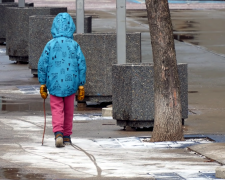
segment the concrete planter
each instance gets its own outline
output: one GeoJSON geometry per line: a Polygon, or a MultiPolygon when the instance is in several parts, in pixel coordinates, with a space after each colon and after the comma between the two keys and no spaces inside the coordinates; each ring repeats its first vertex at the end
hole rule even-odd
{"type": "Polygon", "coordinates": [[[56,15],[61,12],[67,12],[67,8],[65,7],[55,7],[57,8],[49,7],[29,7],[23,8],[9,7],[11,8],[7,8],[6,15],[6,19],[8,19],[6,37],[6,54],[9,55],[9,59],[15,61],[23,61],[27,62],[28,60],[28,52],[29,32],[29,16],[36,15],[56,15]]]}
{"type": "MultiPolygon", "coordinates": [[[[29,68],[31,69],[31,73],[35,75],[37,75],[38,62],[42,52],[44,48],[48,41],[52,39],[51,30],[53,20],[56,16],[46,15],[35,15],[29,17],[29,68]]],[[[85,16],[85,33],[91,33],[92,31],[92,18],[91,16],[87,16],[86,18],[85,16]]],[[[75,25],[76,23],[76,17],[72,17],[74,21],[75,25]]]]}
{"type": "MultiPolygon", "coordinates": [[[[97,34],[74,34],[74,38],[78,43],[80,45],[86,59],[87,69],[85,89],[85,93],[86,97],[85,97],[84,101],[103,102],[112,102],[112,65],[117,63],[117,48],[116,50],[117,43],[116,34],[112,33],[104,34],[101,33],[97,34]]],[[[127,36],[127,63],[141,63],[141,33],[128,33],[127,36]]]]}
{"type": "MultiPolygon", "coordinates": [[[[6,33],[7,29],[6,28],[6,24],[8,21],[9,20],[5,18],[6,16],[6,9],[9,7],[18,7],[18,3],[14,3],[14,0],[12,1],[8,0],[8,1],[6,0],[2,2],[5,2],[1,4],[0,5],[0,43],[2,43],[6,42],[6,33]]],[[[26,7],[32,7],[35,5],[32,3],[26,3],[26,5],[25,3],[26,7]]]]}
{"type": "MultiPolygon", "coordinates": [[[[113,90],[112,94],[113,106],[113,119],[117,120],[117,125],[123,127],[127,126],[134,127],[153,127],[154,119],[154,68],[153,64],[145,63],[140,64],[133,64],[113,65],[112,72],[112,76],[113,90]]],[[[181,92],[182,114],[182,119],[188,118],[188,83],[187,64],[178,64],[178,71],[181,84],[181,92]]]]}

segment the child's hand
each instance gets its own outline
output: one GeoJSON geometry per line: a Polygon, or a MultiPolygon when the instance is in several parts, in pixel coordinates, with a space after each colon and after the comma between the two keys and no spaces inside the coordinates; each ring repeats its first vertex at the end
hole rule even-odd
{"type": "Polygon", "coordinates": [[[85,91],[83,86],[79,86],[78,91],[78,98],[77,96],[78,101],[80,101],[84,100],[85,95],[85,91]]]}
{"type": "Polygon", "coordinates": [[[44,99],[46,99],[48,95],[47,90],[47,89],[46,85],[41,85],[40,90],[41,97],[44,99]]]}

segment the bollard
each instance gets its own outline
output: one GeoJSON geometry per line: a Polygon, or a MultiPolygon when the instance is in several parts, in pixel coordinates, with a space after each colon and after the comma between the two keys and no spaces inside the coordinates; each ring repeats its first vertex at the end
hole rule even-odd
{"type": "Polygon", "coordinates": [[[116,9],[117,7],[117,60],[118,64],[125,64],[126,62],[126,0],[117,0],[116,9]]]}
{"type": "Polygon", "coordinates": [[[19,0],[18,5],[19,8],[24,8],[25,6],[25,0],[19,0]]]}
{"type": "Polygon", "coordinates": [[[77,21],[76,23],[77,33],[79,34],[84,33],[84,0],[77,0],[76,3],[76,14],[77,18],[76,16],[77,21]]]}

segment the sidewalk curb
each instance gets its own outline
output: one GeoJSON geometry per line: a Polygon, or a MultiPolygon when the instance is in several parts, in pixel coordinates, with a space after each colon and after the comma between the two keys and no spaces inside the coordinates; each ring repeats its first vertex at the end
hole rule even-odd
{"type": "Polygon", "coordinates": [[[225,167],[223,166],[219,167],[217,167],[216,170],[216,175],[215,173],[216,178],[218,178],[225,179],[225,167]]]}
{"type": "Polygon", "coordinates": [[[110,108],[102,108],[102,117],[112,117],[112,107],[108,107],[110,108]]]}

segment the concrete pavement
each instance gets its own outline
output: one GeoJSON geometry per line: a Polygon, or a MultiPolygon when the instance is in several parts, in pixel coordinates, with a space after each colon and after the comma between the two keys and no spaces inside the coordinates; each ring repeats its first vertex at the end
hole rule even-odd
{"type": "MultiPolygon", "coordinates": [[[[188,63],[189,69],[189,117],[185,122],[184,135],[192,139],[182,142],[151,143],[144,141],[149,139],[152,131],[144,129],[138,131],[129,128],[125,131],[120,127],[116,126],[116,120],[101,117],[101,106],[90,106],[86,108],[76,108],[74,118],[74,128],[72,139],[74,145],[63,148],[55,148],[51,124],[51,115],[48,98],[47,103],[47,125],[44,146],[41,146],[43,127],[43,102],[38,93],[38,80],[31,75],[27,64],[15,64],[7,59],[4,46],[0,46],[0,65],[1,70],[0,83],[0,104],[1,108],[0,121],[0,179],[104,179],[184,179],[193,180],[216,179],[215,174],[216,169],[222,172],[219,168],[223,167],[225,160],[224,153],[225,131],[224,133],[225,103],[224,99],[225,75],[224,69],[225,60],[223,56],[203,47],[175,41],[178,62],[188,63]],[[211,142],[202,138],[206,136],[220,143],[211,142]]],[[[146,19],[140,18],[144,12],[138,11],[130,11],[127,20],[127,30],[131,32],[142,31],[142,62],[152,62],[151,46],[146,19]]],[[[95,10],[87,10],[87,14],[94,14],[93,27],[93,32],[110,32],[115,31],[115,10],[95,10]]],[[[138,8],[139,4],[132,4],[132,6],[138,8]]],[[[180,17],[187,20],[187,17],[180,17]]]]}
{"type": "MultiPolygon", "coordinates": [[[[14,116],[8,116],[0,119],[1,129],[11,133],[2,135],[4,139],[1,143],[1,166],[6,167],[15,167],[20,170],[18,173],[19,177],[24,177],[23,173],[29,172],[31,174],[35,174],[40,176],[44,179],[83,179],[87,178],[108,179],[112,178],[121,179],[161,179],[159,178],[170,179],[176,178],[183,179],[206,179],[208,178],[215,179],[213,176],[215,169],[221,165],[215,162],[210,162],[207,158],[200,156],[188,151],[185,147],[191,144],[198,144],[202,142],[181,142],[150,143],[141,141],[141,137],[117,138],[97,138],[91,137],[87,138],[83,138],[79,136],[73,138],[73,146],[67,146],[64,148],[54,148],[54,140],[51,131],[51,117],[47,116],[47,132],[45,137],[44,146],[41,146],[41,139],[43,119],[39,116],[32,115],[32,116],[21,115],[18,119],[14,116]]],[[[110,123],[110,120],[101,120],[101,123],[110,123]]],[[[77,122],[81,123],[82,120],[74,122],[74,126],[77,122]]],[[[211,143],[207,141],[201,143],[211,143]]],[[[89,123],[88,120],[83,123],[89,123]]],[[[105,131],[100,128],[99,131],[105,131]]],[[[2,176],[9,179],[10,176],[6,177],[2,176]]]]}

